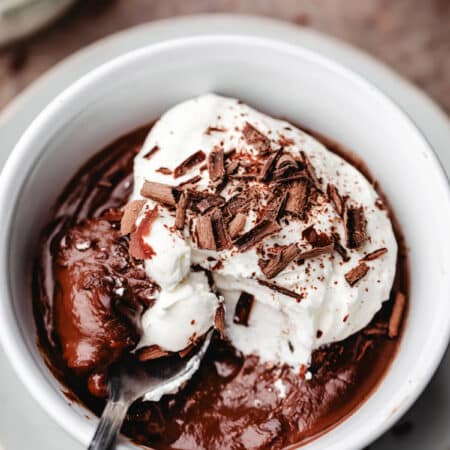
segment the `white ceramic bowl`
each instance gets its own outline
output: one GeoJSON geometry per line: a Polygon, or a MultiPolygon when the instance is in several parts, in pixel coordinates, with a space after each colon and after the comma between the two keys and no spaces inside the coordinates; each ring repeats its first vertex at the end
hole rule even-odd
{"type": "MultiPolygon", "coordinates": [[[[31,265],[41,229],[48,219],[49,208],[78,167],[100,148],[126,132],[157,117],[169,107],[187,98],[211,91],[237,97],[270,114],[285,117],[322,132],[352,149],[364,159],[388,196],[402,227],[410,249],[411,281],[411,299],[408,321],[399,353],[387,375],[375,393],[350,417],[331,431],[304,447],[309,450],[326,449],[359,449],[374,439],[394,423],[417,398],[434,372],[448,343],[450,328],[450,237],[449,189],[446,177],[428,143],[407,116],[388,98],[359,76],[332,61],[306,50],[284,43],[243,36],[205,36],[166,42],[141,49],[119,58],[91,72],[60,95],[39,115],[20,140],[5,167],[0,179],[0,210],[3,216],[0,234],[0,336],[8,356],[24,384],[53,418],[86,446],[92,434],[97,420],[86,420],[86,410],[76,404],[69,405],[58,384],[46,367],[37,349],[30,294],[31,265]]],[[[124,440],[120,448],[128,448],[124,440]]]]}

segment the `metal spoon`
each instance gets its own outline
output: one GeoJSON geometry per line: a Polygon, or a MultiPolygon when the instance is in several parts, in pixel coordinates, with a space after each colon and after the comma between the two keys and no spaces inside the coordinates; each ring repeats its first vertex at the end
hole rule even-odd
{"type": "Polygon", "coordinates": [[[173,357],[164,358],[144,364],[137,361],[120,364],[110,376],[109,381],[109,398],[101,417],[95,433],[87,450],[109,450],[114,443],[130,405],[136,400],[146,395],[146,400],[157,401],[164,395],[176,392],[183,384],[189,380],[198,369],[210,343],[213,332],[211,329],[206,335],[203,343],[194,353],[185,358],[173,357]]]}

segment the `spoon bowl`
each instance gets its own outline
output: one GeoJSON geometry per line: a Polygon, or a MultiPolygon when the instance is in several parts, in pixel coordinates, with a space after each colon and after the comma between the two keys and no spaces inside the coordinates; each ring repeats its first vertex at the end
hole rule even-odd
{"type": "Polygon", "coordinates": [[[111,372],[109,379],[109,398],[101,417],[95,433],[87,450],[105,450],[110,449],[114,442],[129,408],[133,402],[145,396],[146,401],[159,401],[162,396],[175,393],[183,387],[198,369],[211,341],[213,330],[211,329],[206,335],[201,345],[197,346],[195,350],[183,358],[177,355],[161,358],[144,363],[132,356],[121,361],[111,372]]]}

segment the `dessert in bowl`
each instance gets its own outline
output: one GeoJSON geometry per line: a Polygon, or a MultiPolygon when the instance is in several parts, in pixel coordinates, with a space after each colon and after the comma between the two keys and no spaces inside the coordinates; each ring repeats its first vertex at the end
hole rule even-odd
{"type": "MultiPolygon", "coordinates": [[[[337,449],[361,445],[374,435],[368,428],[345,437],[345,429],[377,411],[381,417],[370,421],[379,433],[402,408],[398,380],[405,376],[405,361],[413,356],[401,348],[395,358],[409,295],[403,241],[393,231],[391,211],[371,182],[355,168],[356,159],[335,154],[340,148],[272,116],[287,116],[311,128],[322,131],[358,151],[368,163],[397,213],[408,243],[410,232],[403,219],[415,209],[403,207],[391,176],[397,171],[385,165],[399,141],[425,151],[426,145],[406,118],[374,89],[340,68],[331,69],[329,63],[278,44],[244,38],[217,38],[209,42],[199,39],[143,50],[98,70],[60,98],[27,135],[35,140],[46,121],[57,118],[28,179],[39,181],[35,175],[49,162],[55,177],[42,193],[45,197],[29,207],[31,223],[46,227],[34,280],[35,310],[40,340],[47,363],[66,386],[97,413],[101,411],[110,366],[130,353],[143,362],[190,351],[212,326],[218,333],[199,372],[183,389],[154,403],[148,398],[133,405],[123,431],[134,439],[156,448],[280,448],[292,444],[305,444],[347,418],[341,425],[307,445],[316,449],[333,439],[337,449]],[[294,75],[276,69],[276,61],[303,63],[301,97],[291,101],[294,75]],[[370,110],[384,105],[384,139],[360,129],[380,125],[370,110]],[[158,115],[162,117],[151,127],[139,129],[109,145],[74,174],[99,148],[158,115]],[[357,114],[363,126],[355,126],[331,108],[336,102],[357,114]],[[233,98],[204,93],[208,91],[225,92],[271,113],[272,118],[233,98]],[[264,87],[277,80],[276,94],[266,92],[253,75],[263,73],[264,87]],[[345,105],[338,96],[347,83],[355,89],[345,105]],[[263,64],[257,53],[270,50],[275,61],[263,64]],[[308,82],[323,88],[320,96],[308,94],[308,82]],[[47,212],[69,180],[73,179],[51,213],[47,212]],[[182,68],[185,79],[182,87],[176,82],[182,68]],[[390,149],[381,152],[376,148],[384,140],[390,149]],[[142,71],[143,64],[154,64],[157,70],[142,71]],[[59,108],[68,112],[66,117],[54,115],[59,108]],[[72,151],[83,147],[83,159],[72,151]],[[236,76],[238,68],[245,69],[246,76],[236,76]]],[[[412,304],[421,285],[412,279],[410,318],[402,339],[413,343],[419,331],[407,333],[421,308],[412,304]]],[[[59,400],[59,406],[74,427],[74,416],[59,400]]],[[[31,195],[32,182],[26,181],[20,195],[31,195]]],[[[433,339],[445,342],[448,327],[433,339]]],[[[413,380],[418,367],[406,375],[413,380]]],[[[432,360],[436,364],[443,343],[432,360]]],[[[414,161],[407,168],[418,171],[414,161]]]]}

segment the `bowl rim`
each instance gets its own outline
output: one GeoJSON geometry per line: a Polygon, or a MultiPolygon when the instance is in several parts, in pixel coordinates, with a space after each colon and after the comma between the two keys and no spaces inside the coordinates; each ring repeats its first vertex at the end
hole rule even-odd
{"type": "MultiPolygon", "coordinates": [[[[51,126],[52,119],[58,116],[60,110],[64,110],[77,96],[92,85],[96,85],[102,78],[142,58],[147,58],[166,51],[191,49],[196,46],[241,45],[257,47],[302,58],[319,65],[370,91],[392,110],[405,123],[416,140],[420,141],[432,164],[432,173],[439,178],[439,183],[443,185],[450,205],[450,189],[447,176],[433,148],[421,131],[407,113],[385,93],[358,73],[331,59],[306,48],[279,40],[236,34],[205,35],[173,39],[145,46],[119,56],[99,66],[83,76],[68,87],[51,101],[31,123],[14,148],[1,173],[0,180],[0,210],[5,212],[5,225],[0,228],[0,314],[4,322],[0,329],[0,339],[8,358],[20,380],[53,420],[80,442],[87,444],[90,436],[94,429],[94,422],[89,422],[80,416],[76,419],[74,410],[69,408],[56,393],[43,376],[39,376],[34,365],[33,356],[27,349],[16,320],[16,312],[11,301],[10,276],[7,263],[10,250],[8,243],[8,237],[14,218],[16,208],[10,202],[10,192],[15,190],[19,197],[27,174],[22,174],[17,187],[17,174],[21,172],[21,163],[27,155],[28,149],[43,130],[51,126]]],[[[446,322],[446,328],[440,334],[441,338],[430,355],[428,363],[422,370],[417,382],[413,385],[406,385],[401,388],[405,391],[404,399],[387,419],[378,415],[371,421],[372,429],[358,430],[352,435],[349,450],[361,448],[374,440],[391,426],[405,413],[425,388],[438,366],[446,350],[450,336],[450,314],[446,322]]],[[[45,146],[41,146],[41,151],[32,158],[36,160],[45,150],[45,146]]],[[[443,291],[450,292],[450,278],[443,291]]]]}

